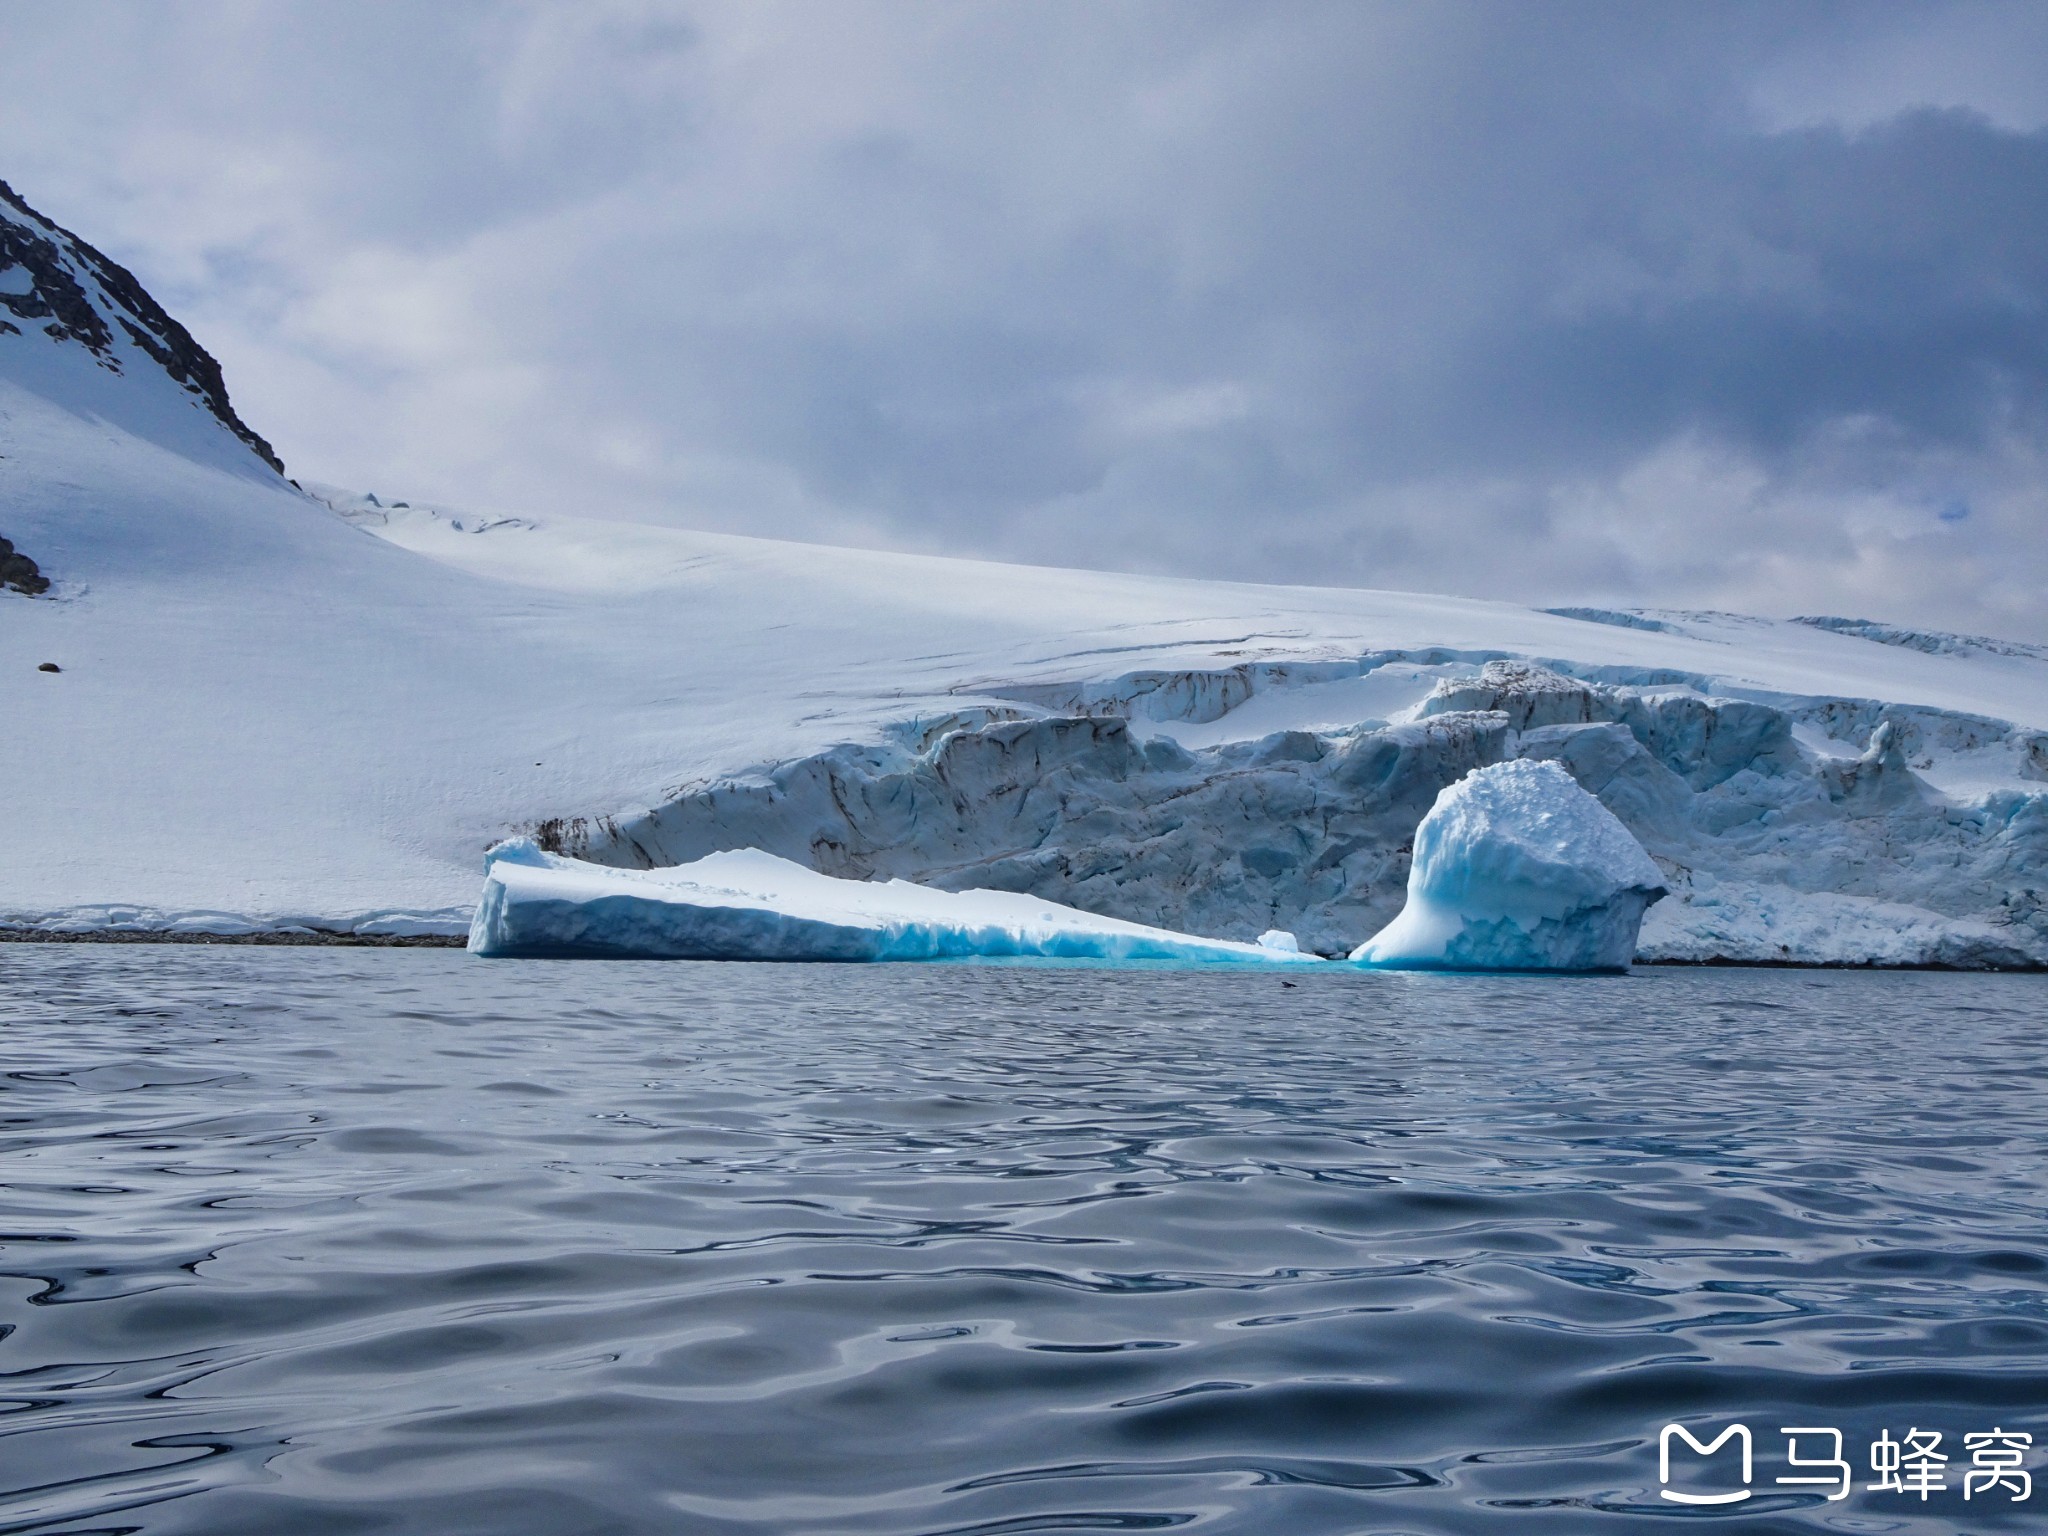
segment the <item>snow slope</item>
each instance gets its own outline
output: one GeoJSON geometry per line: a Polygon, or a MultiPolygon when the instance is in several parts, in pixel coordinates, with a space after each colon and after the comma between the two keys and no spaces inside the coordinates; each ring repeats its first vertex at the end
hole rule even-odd
{"type": "MultiPolygon", "coordinates": [[[[567,852],[628,867],[754,845],[833,873],[1021,890],[1104,914],[1233,939],[1288,927],[1324,953],[1350,948],[1398,908],[1410,836],[1440,787],[1483,762],[1534,754],[1565,762],[1656,854],[1676,895],[1651,913],[1647,953],[1849,960],[2048,961],[2048,662],[2024,649],[1917,648],[1808,624],[1690,613],[1588,618],[1454,598],[1152,578],[829,548],[578,518],[500,519],[296,489],[267,464],[247,429],[108,321],[121,371],[25,316],[0,333],[0,529],[54,584],[44,597],[0,590],[0,771],[11,815],[0,879],[0,924],[57,926],[316,927],[461,932],[475,903],[484,848],[526,830],[567,852]],[[1567,721],[1480,677],[1501,657],[1547,662],[1567,721]]],[[[34,290],[20,262],[0,266],[0,300],[34,290]]]]}

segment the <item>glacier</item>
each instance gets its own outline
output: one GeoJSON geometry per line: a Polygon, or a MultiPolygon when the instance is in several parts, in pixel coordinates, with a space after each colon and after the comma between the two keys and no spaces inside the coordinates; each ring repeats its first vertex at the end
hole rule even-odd
{"type": "Polygon", "coordinates": [[[1009,689],[1011,701],[916,718],[866,741],[679,788],[649,807],[544,824],[543,840],[579,857],[629,868],[675,865],[727,846],[757,846],[839,876],[1021,891],[1167,928],[1252,941],[1268,927],[1292,931],[1308,951],[1337,956],[1393,920],[1404,900],[1414,833],[1442,790],[1479,767],[1520,760],[1555,762],[1657,858],[1673,896],[1650,910],[1638,954],[1650,960],[2028,967],[2048,958],[2048,766],[2041,734],[1957,711],[1792,695],[1674,669],[1599,668],[1430,649],[1111,680],[1078,689],[1009,689]]]}
{"type": "Polygon", "coordinates": [[[660,871],[621,871],[549,854],[530,839],[512,839],[488,851],[484,889],[470,930],[468,950],[482,957],[878,962],[1016,958],[1268,966],[1318,964],[1318,959],[1274,943],[1244,944],[1202,938],[1094,915],[1036,898],[998,892],[947,893],[900,881],[868,882],[833,878],[757,850],[733,850],[660,871]]]}
{"type": "Polygon", "coordinates": [[[1645,960],[2048,968],[2048,647],[1843,618],[1775,620],[1697,610],[1527,606],[1439,596],[1152,577],[820,546],[530,509],[516,516],[294,483],[229,403],[216,365],[125,273],[9,196],[1,197],[0,533],[37,574],[0,590],[0,771],[12,812],[0,875],[0,933],[461,934],[476,909],[478,856],[509,837],[618,872],[661,870],[750,846],[835,878],[1003,893],[1154,928],[1245,944],[1284,930],[1309,954],[1343,956],[1401,911],[1417,828],[1445,787],[1493,763],[1552,761],[1609,809],[1658,862],[1672,894],[1648,910],[1637,953],[1645,960]]]}
{"type": "Polygon", "coordinates": [[[1623,971],[1633,959],[1645,910],[1668,893],[1662,872],[1623,824],[1552,760],[1518,760],[1479,768],[1442,791],[1416,829],[1405,904],[1392,923],[1354,950],[1349,958],[1378,968],[1543,971],[1623,971]]]}

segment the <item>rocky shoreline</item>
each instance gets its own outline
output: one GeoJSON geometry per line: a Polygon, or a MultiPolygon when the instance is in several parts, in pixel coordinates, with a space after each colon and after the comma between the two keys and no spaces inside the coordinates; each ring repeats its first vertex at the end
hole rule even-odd
{"type": "Polygon", "coordinates": [[[59,944],[139,944],[260,945],[295,947],[377,947],[464,948],[466,935],[396,935],[327,931],[262,931],[227,934],[183,931],[116,929],[52,930],[14,927],[0,929],[0,943],[59,944]]]}

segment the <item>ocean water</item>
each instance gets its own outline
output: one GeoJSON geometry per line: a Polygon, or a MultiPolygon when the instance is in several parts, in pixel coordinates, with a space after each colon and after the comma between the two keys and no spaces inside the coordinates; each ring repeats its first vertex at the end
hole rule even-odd
{"type": "Polygon", "coordinates": [[[1965,1472],[2027,1434],[2021,1467],[2048,1482],[2048,990],[2040,977],[1659,970],[1596,980],[1078,970],[479,962],[453,952],[1,946],[0,1531],[574,1536],[578,1533],[1641,1532],[1689,1517],[1730,1532],[2042,1530],[2048,1485],[2015,1502],[2016,1476],[1962,1495],[1965,1472]],[[1744,1483],[1737,1438],[1659,1470],[1667,1423],[1709,1441],[1739,1422],[1755,1453],[1744,1483]],[[1899,1446],[1924,1489],[1873,1487],[1872,1444],[1899,1446]],[[1854,1488],[1777,1482],[1832,1454],[1837,1430],[1854,1488]]]}

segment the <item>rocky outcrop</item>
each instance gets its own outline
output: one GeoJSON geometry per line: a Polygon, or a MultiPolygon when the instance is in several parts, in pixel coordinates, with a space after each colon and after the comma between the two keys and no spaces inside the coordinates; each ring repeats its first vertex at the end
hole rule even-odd
{"type": "Polygon", "coordinates": [[[28,596],[38,596],[48,591],[50,582],[32,558],[17,550],[10,540],[0,536],[0,588],[28,596]]]}
{"type": "Polygon", "coordinates": [[[112,374],[124,372],[123,337],[281,476],[284,467],[268,442],[241,421],[230,403],[219,363],[146,292],[131,272],[37,212],[0,180],[0,279],[0,313],[0,334],[26,335],[27,326],[59,344],[77,344],[112,374]]]}

